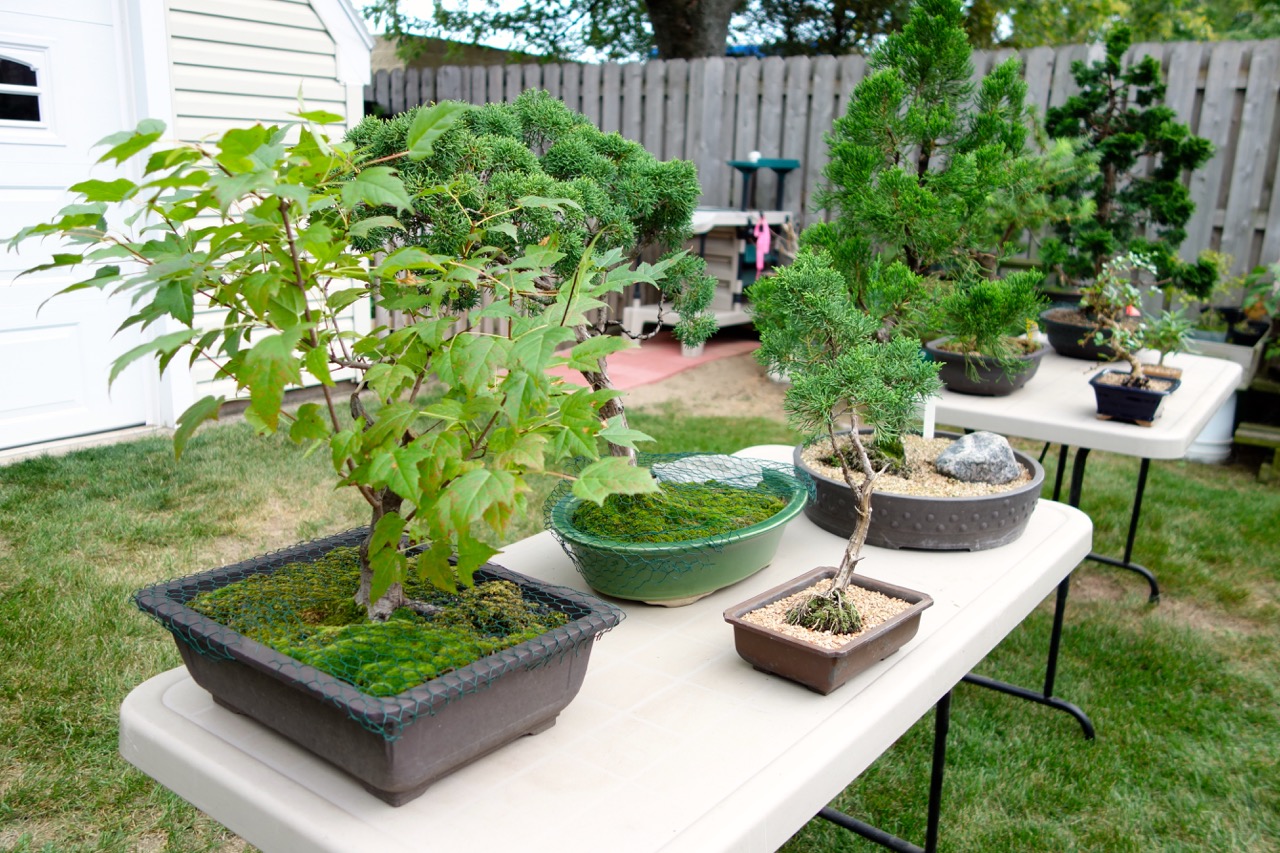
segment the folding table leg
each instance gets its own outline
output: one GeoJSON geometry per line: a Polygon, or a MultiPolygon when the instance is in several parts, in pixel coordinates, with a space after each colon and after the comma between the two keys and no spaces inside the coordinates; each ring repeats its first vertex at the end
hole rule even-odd
{"type": "Polygon", "coordinates": [[[971,673],[964,676],[962,681],[1066,712],[1075,718],[1081,726],[1086,739],[1094,739],[1096,731],[1088,715],[1077,706],[1053,695],[1066,603],[1069,590],[1070,576],[1068,575],[1058,586],[1055,604],[1054,618],[1046,666],[1044,688],[1039,692],[1026,688],[971,673]]]}
{"type": "Polygon", "coordinates": [[[923,848],[830,807],[824,807],[817,816],[851,831],[885,848],[902,853],[934,853],[937,849],[943,779],[945,767],[946,745],[949,727],[951,694],[949,690],[935,705],[935,725],[925,846],[923,848]]]}
{"type": "MultiPolygon", "coordinates": [[[[1152,572],[1145,567],[1131,561],[1150,464],[1149,458],[1142,458],[1132,506],[1123,559],[1118,559],[1091,552],[1086,559],[1120,568],[1139,574],[1147,580],[1149,587],[1149,603],[1159,603],[1160,592],[1157,580],[1152,572]]],[[[1068,500],[1068,504],[1079,509],[1085,468],[1089,452],[1089,448],[1078,448],[1073,463],[1072,478],[1068,500]]],[[[1060,458],[1059,477],[1062,472],[1062,463],[1060,458]]],[[[1065,445],[1061,456],[1065,458],[1065,445]]]]}

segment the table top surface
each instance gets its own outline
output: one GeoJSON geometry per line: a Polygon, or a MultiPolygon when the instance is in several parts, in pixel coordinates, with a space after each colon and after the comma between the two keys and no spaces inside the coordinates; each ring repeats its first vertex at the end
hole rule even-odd
{"type": "MultiPolygon", "coordinates": [[[[439,781],[418,799],[397,809],[387,806],[335,769],[258,724],[216,706],[181,668],[157,676],[134,689],[121,708],[121,753],[131,762],[263,850],[562,850],[568,836],[616,851],[773,851],[877,758],[1041,602],[1090,550],[1092,527],[1085,514],[1061,504],[1041,500],[1022,538],[1002,548],[978,553],[897,552],[868,547],[863,573],[930,594],[934,600],[912,642],[827,697],[753,669],[737,656],[723,610],[818,565],[838,562],[845,542],[799,517],[788,526],[774,563],[750,578],[686,607],[669,609],[625,602],[626,620],[596,644],[583,689],[549,731],[519,740],[439,781]]],[[[578,589],[586,588],[551,535],[544,533],[510,546],[495,561],[518,571],[578,589]]]]}
{"type": "Polygon", "coordinates": [[[1239,365],[1223,359],[1179,353],[1166,360],[1167,365],[1183,368],[1182,386],[1165,400],[1152,427],[1098,419],[1094,392],[1087,379],[1109,365],[1063,357],[1051,350],[1044,355],[1038,371],[1023,388],[1005,397],[982,397],[943,390],[935,403],[936,423],[1001,434],[1152,459],[1180,459],[1214,414],[1236,389],[1242,372],[1239,365]]]}

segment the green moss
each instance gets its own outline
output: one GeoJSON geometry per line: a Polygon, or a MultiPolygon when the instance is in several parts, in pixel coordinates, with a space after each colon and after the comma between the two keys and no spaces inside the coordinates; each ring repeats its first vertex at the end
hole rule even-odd
{"type": "Polygon", "coordinates": [[[443,613],[428,619],[409,609],[400,610],[384,623],[371,622],[353,599],[359,583],[359,557],[356,548],[339,548],[314,562],[289,564],[269,574],[252,575],[215,591],[201,593],[187,605],[213,620],[375,696],[392,696],[501,650],[533,638],[567,622],[567,615],[524,600],[518,587],[504,580],[483,583],[454,595],[439,590],[415,578],[405,583],[409,597],[442,607],[443,613]]]}
{"type": "Polygon", "coordinates": [[[854,634],[862,629],[862,617],[845,590],[840,590],[834,597],[827,595],[814,595],[789,610],[784,617],[788,624],[801,626],[811,630],[836,634],[854,634]]]}
{"type": "Polygon", "coordinates": [[[659,493],[636,495],[611,495],[602,506],[584,502],[574,513],[571,521],[579,530],[601,538],[629,542],[679,542],[728,533],[765,521],[783,509],[788,501],[764,485],[751,489],[730,486],[713,480],[700,483],[663,483],[659,493]]]}

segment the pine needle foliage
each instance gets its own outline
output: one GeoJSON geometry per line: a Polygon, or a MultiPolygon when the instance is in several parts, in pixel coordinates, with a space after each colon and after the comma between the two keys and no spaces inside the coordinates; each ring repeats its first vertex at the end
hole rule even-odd
{"type": "Polygon", "coordinates": [[[1026,351],[1016,340],[1016,336],[1027,331],[1033,324],[1045,301],[1038,287],[1042,274],[1036,271],[1021,271],[1011,274],[1002,280],[979,279],[965,283],[946,294],[940,302],[941,326],[953,337],[947,348],[959,353],[975,353],[995,359],[1008,369],[1018,364],[1016,357],[1026,351]]]}
{"type": "MultiPolygon", "coordinates": [[[[689,346],[704,342],[717,328],[708,310],[715,287],[700,257],[678,251],[690,234],[691,218],[701,192],[694,164],[683,160],[659,161],[640,145],[615,133],[605,133],[546,92],[528,90],[512,104],[460,105],[461,117],[435,141],[430,157],[396,164],[409,191],[431,189],[414,197],[411,211],[398,216],[398,225],[377,225],[396,212],[390,208],[368,208],[363,217],[371,223],[363,248],[413,246],[435,255],[469,257],[480,245],[498,249],[500,258],[517,256],[524,245],[553,244],[563,256],[552,271],[559,281],[569,280],[590,245],[598,252],[617,248],[633,258],[645,247],[654,247],[671,262],[660,291],[680,317],[673,334],[689,346]],[[540,199],[566,200],[557,206],[530,202],[540,199]]],[[[372,162],[404,150],[407,135],[426,105],[388,119],[368,116],[347,135],[372,162]]]]}
{"type": "MultiPolygon", "coordinates": [[[[825,253],[802,249],[795,262],[753,286],[752,305],[762,342],[756,357],[769,369],[788,375],[792,383],[785,396],[784,406],[790,426],[810,436],[825,436],[838,448],[836,431],[847,425],[853,428],[848,438],[852,453],[836,453],[836,459],[860,509],[860,518],[827,596],[838,611],[849,609],[843,593],[860,559],[870,519],[870,501],[875,481],[889,463],[873,463],[873,456],[902,459],[901,437],[914,422],[920,402],[939,391],[938,365],[921,359],[918,341],[896,330],[884,340],[880,320],[859,309],[845,279],[825,253]],[[865,426],[872,428],[871,442],[865,442],[859,431],[865,426]]],[[[868,269],[868,283],[874,289],[889,281],[901,286],[914,283],[915,276],[900,260],[887,265],[876,259],[868,269]]],[[[831,614],[819,608],[822,618],[797,615],[807,627],[827,623],[831,614]]],[[[803,615],[815,609],[804,607],[803,615]]]]}
{"type": "Polygon", "coordinates": [[[1214,153],[1210,141],[1194,135],[1163,102],[1166,90],[1159,61],[1149,55],[1126,66],[1123,57],[1131,42],[1130,28],[1118,25],[1107,35],[1105,57],[1090,64],[1074,61],[1071,73],[1080,90],[1061,106],[1046,111],[1046,131],[1054,137],[1079,137],[1099,158],[1099,172],[1085,180],[1071,182],[1055,190],[1055,197],[1093,201],[1093,216],[1060,221],[1055,227],[1055,237],[1044,244],[1040,255],[1047,268],[1056,270],[1064,283],[1075,286],[1100,275],[1106,262],[1130,252],[1150,259],[1158,281],[1196,296],[1207,296],[1219,276],[1213,260],[1203,256],[1190,264],[1179,259],[1178,250],[1188,235],[1185,227],[1196,209],[1182,178],[1204,164],[1214,153]]]}
{"type": "MultiPolygon", "coordinates": [[[[1031,115],[1025,103],[1026,88],[1016,57],[994,68],[975,88],[961,0],[922,0],[914,6],[904,30],[889,36],[869,59],[872,73],[856,87],[845,116],[837,119],[828,140],[831,158],[824,172],[827,184],[818,194],[818,204],[835,215],[833,221],[806,229],[801,244],[825,250],[849,281],[859,307],[873,311],[868,274],[876,252],[902,263],[917,276],[939,274],[953,280],[993,273],[1008,244],[1023,230],[1016,222],[997,225],[992,203],[1002,196],[1004,212],[1036,206],[1024,198],[1042,192],[1043,168],[1027,149],[1031,115]]],[[[926,325],[931,284],[921,280],[921,287],[894,306],[892,323],[926,325]]]]}

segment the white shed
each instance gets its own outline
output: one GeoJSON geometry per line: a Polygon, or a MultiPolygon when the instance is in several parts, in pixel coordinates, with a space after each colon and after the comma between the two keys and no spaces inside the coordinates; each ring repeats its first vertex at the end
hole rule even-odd
{"type": "MultiPolygon", "coordinates": [[[[0,0],[0,238],[53,214],[69,200],[64,188],[91,175],[96,154],[90,149],[100,138],[150,117],[165,121],[174,137],[193,141],[236,125],[286,120],[302,94],[308,107],[342,114],[354,125],[363,113],[363,88],[369,81],[372,40],[350,0],[69,0],[39,4],[24,0],[0,0]]],[[[76,279],[59,269],[15,280],[19,271],[41,262],[54,248],[30,244],[19,253],[0,254],[0,450],[140,425],[167,425],[212,382],[212,376],[177,371],[160,380],[150,359],[128,368],[107,392],[108,369],[114,357],[143,341],[136,329],[114,335],[130,306],[91,290],[64,296],[40,310],[41,302],[76,279]]]]}

